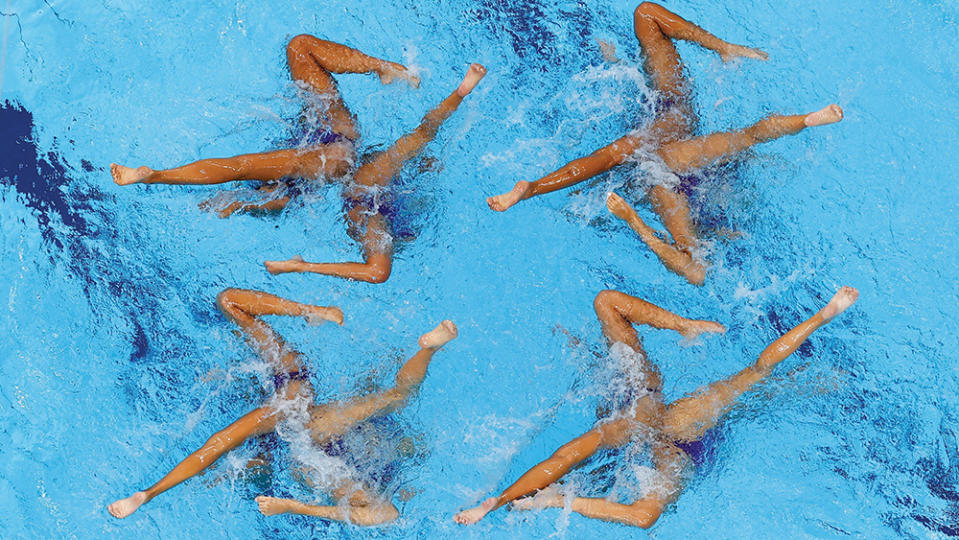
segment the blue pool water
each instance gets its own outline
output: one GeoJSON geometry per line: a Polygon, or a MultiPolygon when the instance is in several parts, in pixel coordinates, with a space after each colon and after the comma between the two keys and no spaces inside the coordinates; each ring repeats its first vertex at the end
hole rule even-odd
{"type": "Polygon", "coordinates": [[[649,120],[631,26],[632,2],[458,0],[141,2],[4,0],[0,134],[0,263],[0,529],[2,538],[446,538],[621,538],[648,534],[552,509],[534,514],[500,511],[469,530],[451,522],[454,512],[498,491],[556,447],[589,428],[604,385],[604,346],[590,301],[603,288],[622,290],[691,317],[716,319],[729,327],[727,335],[686,344],[672,334],[642,332],[672,399],[745,367],[773,339],[820,306],[840,284],[861,289],[859,305],[816,336],[737,407],[723,425],[724,442],[713,466],[699,475],[648,535],[657,538],[959,537],[959,401],[957,394],[959,159],[957,5],[941,1],[700,2],[675,0],[665,5],[722,37],[766,49],[771,62],[725,65],[705,50],[679,45],[694,82],[703,131],[743,126],[770,112],[807,112],[836,100],[847,110],[845,122],[758,147],[715,199],[744,238],[712,241],[708,285],[696,289],[665,270],[624,225],[609,218],[602,204],[606,190],[630,182],[637,170],[628,166],[574,190],[531,200],[502,215],[490,212],[483,198],[533,179],[649,120]],[[261,262],[299,254],[316,261],[356,260],[359,248],[346,236],[335,187],[275,218],[217,218],[196,208],[214,188],[114,186],[105,167],[110,162],[167,167],[196,159],[267,149],[283,136],[299,105],[283,59],[285,40],[304,31],[421,69],[423,87],[381,86],[374,77],[339,77],[341,92],[359,119],[366,147],[389,144],[456,85],[469,61],[483,62],[490,73],[427,150],[443,170],[407,178],[426,201],[419,237],[399,253],[390,282],[376,286],[307,275],[271,277],[261,262]],[[405,440],[404,465],[391,485],[403,517],[390,527],[362,529],[305,518],[260,516],[251,498],[265,491],[304,495],[288,472],[268,483],[245,474],[241,465],[257,448],[246,445],[207,473],[161,496],[126,521],[110,518],[105,504],[150,485],[215,431],[257,405],[266,393],[259,363],[213,306],[215,295],[226,286],[258,288],[296,300],[344,307],[347,326],[309,327],[296,320],[275,321],[281,333],[310,356],[320,399],[342,398],[388,383],[419,334],[448,316],[460,326],[460,338],[439,354],[417,398],[394,421],[405,440]],[[594,38],[614,41],[626,63],[612,67],[601,62],[594,38]],[[558,326],[583,340],[573,346],[558,326]]]}

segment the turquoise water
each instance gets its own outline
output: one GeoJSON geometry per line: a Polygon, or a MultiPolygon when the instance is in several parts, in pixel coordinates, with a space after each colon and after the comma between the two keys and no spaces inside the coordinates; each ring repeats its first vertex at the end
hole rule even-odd
{"type": "Polygon", "coordinates": [[[647,350],[663,371],[670,400],[742,368],[783,331],[820,306],[840,284],[861,289],[859,305],[816,336],[730,415],[718,461],[689,484],[680,500],[648,534],[653,537],[934,538],[959,535],[957,325],[958,116],[956,6],[945,2],[759,2],[670,2],[666,6],[727,39],[763,47],[772,61],[726,65],[702,49],[679,45],[696,87],[703,131],[743,126],[769,112],[805,112],[834,101],[846,108],[845,122],[758,147],[714,198],[744,237],[734,242],[712,240],[708,284],[699,290],[666,272],[625,226],[608,218],[602,196],[638,175],[628,166],[578,189],[525,202],[504,215],[490,212],[483,199],[582,155],[649,120],[627,3],[419,1],[346,2],[71,2],[9,0],[3,10],[3,174],[0,178],[3,304],[0,321],[0,527],[4,538],[305,538],[318,537],[617,538],[648,533],[550,510],[534,514],[500,511],[469,530],[452,523],[454,512],[498,491],[565,441],[589,428],[603,387],[603,341],[590,304],[599,289],[616,288],[689,316],[719,320],[731,331],[695,344],[644,330],[647,350]],[[304,31],[421,69],[422,88],[382,87],[374,77],[339,77],[341,92],[358,117],[367,148],[390,143],[457,84],[468,62],[483,62],[490,73],[427,150],[443,170],[408,177],[424,200],[421,235],[399,253],[390,282],[374,286],[315,276],[269,276],[261,262],[300,253],[310,261],[354,260],[360,252],[346,234],[335,186],[272,220],[243,216],[221,220],[196,208],[215,188],[114,186],[105,167],[110,161],[168,167],[194,159],[267,149],[283,138],[299,104],[285,69],[283,44],[304,31]],[[271,486],[244,474],[241,463],[257,449],[247,445],[205,474],[163,495],[123,522],[109,517],[105,504],[152,483],[214,432],[261,402],[267,385],[258,362],[212,305],[217,292],[228,285],[261,289],[300,301],[343,306],[348,325],[314,328],[292,320],[275,321],[283,336],[309,354],[321,399],[343,398],[389,382],[418,335],[448,316],[460,326],[460,338],[438,355],[417,399],[395,419],[414,447],[393,487],[403,516],[391,527],[364,529],[295,517],[262,518],[251,498],[265,491],[303,495],[289,474],[277,474],[271,486]],[[598,37],[616,42],[625,65],[605,65],[592,41],[598,37]],[[574,347],[557,325],[584,341],[574,347]],[[31,143],[12,144],[24,129],[31,143]]]}

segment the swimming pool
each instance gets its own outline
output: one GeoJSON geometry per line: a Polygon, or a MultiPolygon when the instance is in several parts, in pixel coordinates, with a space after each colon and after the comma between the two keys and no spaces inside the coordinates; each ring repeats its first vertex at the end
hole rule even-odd
{"type": "MultiPolygon", "coordinates": [[[[679,45],[695,83],[703,131],[742,126],[770,111],[805,112],[837,100],[847,111],[844,123],[759,147],[722,198],[731,222],[746,234],[737,242],[714,241],[710,279],[701,290],[668,273],[623,225],[607,217],[602,195],[632,176],[622,169],[580,190],[536,198],[502,215],[490,212],[482,198],[538,176],[613,139],[648,118],[630,25],[633,3],[512,1],[258,2],[62,2],[10,0],[4,9],[5,47],[0,193],[4,290],[0,343],[0,527],[4,538],[299,538],[356,536],[408,538],[627,537],[646,533],[549,510],[534,514],[499,512],[467,530],[451,522],[454,512],[502,488],[560,444],[590,427],[600,383],[588,349],[604,349],[590,301],[603,287],[621,290],[690,316],[715,318],[731,329],[725,336],[688,345],[667,334],[644,332],[647,348],[664,373],[668,400],[737,370],[844,283],[860,288],[858,307],[819,333],[730,415],[718,464],[697,478],[648,535],[656,537],[938,537],[959,535],[957,416],[957,250],[959,106],[956,7],[946,2],[797,2],[670,2],[665,5],[723,37],[765,48],[772,61],[726,66],[707,52],[679,45]],[[259,402],[262,388],[251,353],[214,308],[215,293],[227,286],[258,288],[304,302],[341,305],[348,316],[345,328],[279,321],[278,330],[312,357],[319,395],[338,398],[389,380],[418,335],[446,316],[458,322],[461,336],[437,357],[416,401],[397,417],[415,447],[398,481],[409,500],[394,499],[404,515],[390,528],[361,529],[302,518],[260,516],[251,499],[265,488],[242,474],[241,453],[120,522],[107,515],[104,505],[150,483],[221,427],[259,402]],[[285,121],[298,107],[282,56],[286,39],[304,31],[421,68],[424,83],[417,91],[361,77],[340,77],[341,93],[359,118],[365,145],[385,145],[408,129],[457,83],[469,61],[483,62],[490,73],[426,151],[443,163],[442,171],[413,178],[430,211],[418,239],[399,253],[390,282],[375,286],[307,275],[270,277],[260,263],[298,253],[312,260],[352,260],[358,250],[345,234],[335,188],[273,220],[242,216],[221,220],[196,208],[212,188],[114,187],[104,166],[112,161],[168,166],[198,158],[269,148],[285,135],[285,121]],[[593,38],[616,41],[626,65],[604,65],[593,38]],[[586,348],[571,346],[558,325],[584,340],[586,348]],[[11,144],[29,132],[34,144],[11,144]]],[[[280,474],[274,489],[294,491],[294,482],[280,474]]]]}

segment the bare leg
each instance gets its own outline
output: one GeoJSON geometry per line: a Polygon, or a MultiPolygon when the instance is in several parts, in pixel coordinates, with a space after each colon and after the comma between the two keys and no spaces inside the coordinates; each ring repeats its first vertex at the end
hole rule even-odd
{"type": "Polygon", "coordinates": [[[663,425],[663,431],[675,440],[690,441],[700,439],[705,432],[714,426],[719,419],[738,397],[770,373],[776,365],[791,355],[813,332],[826,324],[853,304],[858,297],[858,291],[850,287],[843,287],[838,291],[829,304],[812,317],[788,332],[765,349],[754,365],[725,380],[711,384],[693,396],[680,399],[669,405],[663,425]]]}
{"type": "Polygon", "coordinates": [[[420,338],[421,350],[406,362],[396,375],[394,388],[344,402],[332,403],[315,407],[311,412],[311,420],[309,427],[317,441],[325,441],[332,437],[342,435],[359,423],[372,417],[391,413],[404,405],[409,397],[415,392],[426,377],[427,370],[435,352],[458,335],[457,328],[451,321],[444,321],[435,329],[420,338]]]}
{"type": "Polygon", "coordinates": [[[319,39],[313,36],[302,34],[291,39],[287,47],[287,57],[291,75],[296,80],[304,82],[316,93],[325,97],[328,101],[328,105],[323,113],[329,121],[332,130],[355,140],[359,137],[353,116],[343,101],[331,73],[376,73],[384,84],[399,79],[405,80],[415,87],[419,85],[419,80],[402,65],[373,57],[341,44],[319,39]]]}
{"type": "Polygon", "coordinates": [[[268,516],[286,513],[312,516],[335,521],[347,522],[362,526],[373,526],[391,522],[398,518],[399,512],[387,498],[379,494],[372,494],[368,485],[347,478],[334,491],[333,495],[339,504],[335,506],[325,506],[308,504],[292,499],[261,496],[255,498],[261,513],[268,516]]]}
{"type": "Polygon", "coordinates": [[[621,163],[639,148],[641,141],[637,138],[630,136],[625,136],[602,148],[597,150],[589,156],[575,160],[556,171],[534,182],[522,181],[518,182],[512,190],[504,194],[487,198],[487,203],[492,210],[499,211],[505,211],[521,201],[535,196],[553,192],[574,185],[606,171],[621,163]]]}
{"type": "Polygon", "coordinates": [[[692,255],[691,250],[695,245],[696,238],[693,234],[688,204],[683,196],[660,186],[653,186],[650,198],[654,203],[654,207],[663,218],[668,230],[673,234],[674,242],[670,243],[662,238],[640,218],[637,212],[624,200],[613,192],[607,196],[607,206],[612,214],[626,222],[669,270],[685,278],[692,284],[702,285],[705,279],[705,266],[692,255]]]}
{"type": "MultiPolygon", "coordinates": [[[[643,528],[650,528],[658,519],[666,507],[677,498],[681,490],[680,474],[683,464],[681,452],[673,446],[658,445],[653,447],[653,461],[664,482],[653,493],[631,504],[623,504],[612,502],[604,498],[594,498],[574,497],[569,506],[571,510],[586,517],[643,528]]],[[[563,495],[554,485],[531,497],[518,500],[511,506],[515,510],[536,510],[546,508],[562,508],[567,506],[563,495]]]]}
{"type": "Polygon", "coordinates": [[[629,434],[635,426],[629,419],[619,419],[599,426],[561,447],[548,459],[533,467],[497,497],[487,499],[478,506],[458,513],[454,518],[459,524],[470,525],[476,523],[489,513],[518,498],[526,496],[551,485],[562,477],[570,470],[602,448],[622,445],[629,440],[629,434]]]}
{"type": "Polygon", "coordinates": [[[111,163],[111,173],[118,186],[136,183],[189,185],[202,185],[217,184],[234,181],[247,181],[251,180],[272,181],[293,177],[310,178],[340,175],[349,164],[349,150],[342,145],[325,145],[315,149],[305,150],[291,149],[242,155],[228,158],[206,159],[176,168],[164,170],[154,170],[147,167],[131,168],[111,163]]]}
{"type": "Polygon", "coordinates": [[[268,408],[258,408],[214,435],[198,450],[186,458],[158,482],[146,490],[138,492],[127,498],[116,501],[108,506],[109,513],[117,518],[125,518],[134,512],[141,506],[167,490],[196,475],[211,465],[223,455],[241,444],[250,437],[271,432],[274,428],[276,420],[275,411],[268,408]]]}
{"type": "Polygon", "coordinates": [[[257,496],[256,501],[262,514],[269,516],[287,513],[312,516],[334,521],[346,522],[361,526],[373,526],[380,525],[394,521],[399,517],[399,511],[392,503],[386,500],[381,500],[373,504],[358,506],[349,505],[323,506],[308,504],[292,499],[257,496]]]}
{"type": "Polygon", "coordinates": [[[402,137],[389,149],[374,156],[356,172],[353,186],[349,187],[346,197],[355,203],[348,215],[352,230],[359,236],[365,252],[365,262],[333,263],[310,263],[297,256],[285,261],[266,261],[265,265],[268,271],[274,275],[293,272],[309,272],[375,283],[384,283],[390,277],[392,258],[392,242],[386,217],[369,207],[369,196],[364,192],[371,188],[386,186],[399,173],[406,162],[420,153],[426,145],[434,139],[440,127],[456,110],[465,96],[469,94],[486,74],[485,68],[478,64],[472,64],[460,85],[453,93],[425,116],[421,124],[412,132],[402,137]]]}
{"type": "MultiPolygon", "coordinates": [[[[218,296],[218,304],[225,315],[239,325],[249,339],[254,348],[272,365],[276,374],[294,373],[301,370],[298,353],[287,348],[281,339],[270,326],[257,317],[265,315],[282,315],[301,316],[310,321],[331,320],[342,324],[343,316],[339,308],[312,306],[289,301],[266,293],[236,289],[226,289],[218,296]]],[[[114,517],[125,518],[161,493],[194,476],[211,465],[224,454],[237,447],[250,437],[271,432],[275,428],[276,418],[275,411],[266,406],[254,410],[214,435],[198,450],[185,459],[161,480],[149,488],[109,505],[108,509],[114,517]]],[[[297,393],[303,383],[291,380],[282,390],[288,396],[297,393]]]]}
{"type": "Polygon", "coordinates": [[[754,145],[788,135],[795,134],[812,125],[823,125],[840,121],[842,117],[842,109],[835,105],[830,105],[822,110],[805,115],[782,116],[776,115],[770,116],[745,129],[739,131],[719,133],[670,143],[661,147],[657,152],[672,170],[679,173],[706,166],[722,159],[730,157],[743,151],[754,145]]]}

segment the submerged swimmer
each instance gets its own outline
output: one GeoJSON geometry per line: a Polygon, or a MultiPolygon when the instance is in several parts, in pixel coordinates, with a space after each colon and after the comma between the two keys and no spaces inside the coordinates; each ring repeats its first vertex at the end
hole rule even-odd
{"type": "MultiPolygon", "coordinates": [[[[654,524],[667,506],[677,499],[682,489],[683,471],[699,463],[710,452],[709,441],[715,438],[714,427],[738,397],[771,373],[775,366],[792,354],[812,333],[851,306],[858,299],[858,290],[843,286],[824,308],[767,347],[754,364],[725,380],[713,383],[691,395],[668,404],[663,401],[661,376],[653,363],[643,362],[641,382],[632,391],[632,403],[618,413],[602,420],[590,431],[560,448],[548,459],[532,468],[497,497],[487,499],[478,506],[455,515],[455,520],[462,524],[475,524],[491,511],[516,500],[513,509],[528,510],[550,507],[567,507],[587,517],[647,528],[654,524]],[[602,498],[575,497],[567,502],[554,484],[573,468],[600,450],[627,445],[636,433],[647,434],[651,440],[651,456],[662,483],[652,493],[630,504],[621,504],[602,498]]],[[[672,329],[687,337],[726,331],[723,326],[715,322],[686,319],[642,300],[614,291],[603,291],[595,298],[595,308],[608,342],[623,344],[639,354],[645,355],[639,338],[632,324],[644,324],[660,329],[672,329]]]]}
{"type": "MultiPolygon", "coordinates": [[[[300,125],[310,125],[310,119],[322,119],[322,126],[303,137],[308,147],[244,155],[222,159],[207,159],[173,169],[155,170],[145,167],[133,168],[112,164],[111,171],[115,182],[120,185],[139,183],[184,184],[216,184],[234,181],[266,181],[261,190],[270,193],[269,200],[261,203],[233,202],[220,211],[222,218],[238,211],[280,211],[290,202],[290,195],[273,193],[285,183],[296,179],[347,178],[356,162],[356,143],[360,135],[353,116],[339,95],[332,73],[376,73],[385,84],[404,79],[416,88],[420,80],[402,65],[372,57],[349,47],[307,35],[297,35],[287,45],[287,57],[292,77],[317,95],[323,106],[308,105],[303,112],[300,125]]],[[[286,261],[270,261],[265,264],[270,273],[311,272],[376,283],[383,283],[390,276],[392,261],[392,238],[390,234],[390,181],[397,176],[406,162],[417,155],[436,135],[439,128],[485,75],[485,67],[472,63],[458,88],[425,116],[420,126],[399,140],[389,149],[365,157],[351,178],[344,182],[344,203],[352,237],[361,243],[364,251],[364,263],[307,264],[299,256],[286,261]]]]}
{"type": "MultiPolygon", "coordinates": [[[[536,182],[520,181],[510,192],[487,199],[490,209],[505,211],[522,200],[568,187],[604,172],[624,162],[642,148],[651,148],[682,181],[678,190],[657,184],[647,191],[646,196],[672,237],[672,242],[664,241],[619,196],[611,195],[608,202],[609,209],[618,217],[626,221],[669,269],[700,286],[705,278],[705,266],[693,256],[699,240],[691,219],[687,196],[683,192],[698,183],[697,169],[731,157],[756,144],[799,132],[808,127],[830,124],[842,120],[843,112],[839,106],[831,105],[811,114],[786,116],[772,115],[743,130],[695,137],[697,118],[692,106],[690,81],[686,78],[681,60],[672,40],[691,41],[716,52],[726,61],[739,57],[767,60],[764,51],[726,42],[655,3],[644,2],[635,9],[634,23],[635,33],[645,54],[645,71],[659,97],[655,120],[647,132],[629,134],[583,158],[579,158],[536,182]]],[[[608,44],[602,44],[604,57],[612,58],[608,44]]]]}
{"type": "MultiPolygon", "coordinates": [[[[253,347],[272,367],[276,393],[272,399],[214,435],[199,449],[184,460],[152,487],[109,505],[108,510],[114,517],[125,518],[158,495],[203,471],[225,454],[250,438],[272,434],[284,419],[283,406],[297,398],[310,400],[309,419],[305,425],[315,445],[327,445],[335,442],[361,422],[401,409],[426,377],[428,367],[435,352],[457,336],[457,328],[451,321],[445,321],[419,338],[420,350],[403,365],[396,376],[394,388],[341,402],[313,404],[313,389],[301,354],[285,344],[272,328],[259,317],[269,315],[300,316],[309,321],[332,321],[342,325],[344,316],[340,308],[305,305],[260,292],[228,288],[219,295],[218,304],[223,313],[240,327],[253,347]]],[[[331,493],[340,504],[333,506],[320,506],[293,500],[260,496],[256,500],[262,513],[268,515],[287,513],[301,514],[362,525],[375,525],[395,520],[400,514],[389,499],[373,491],[367,483],[350,475],[338,482],[331,493]]]]}

